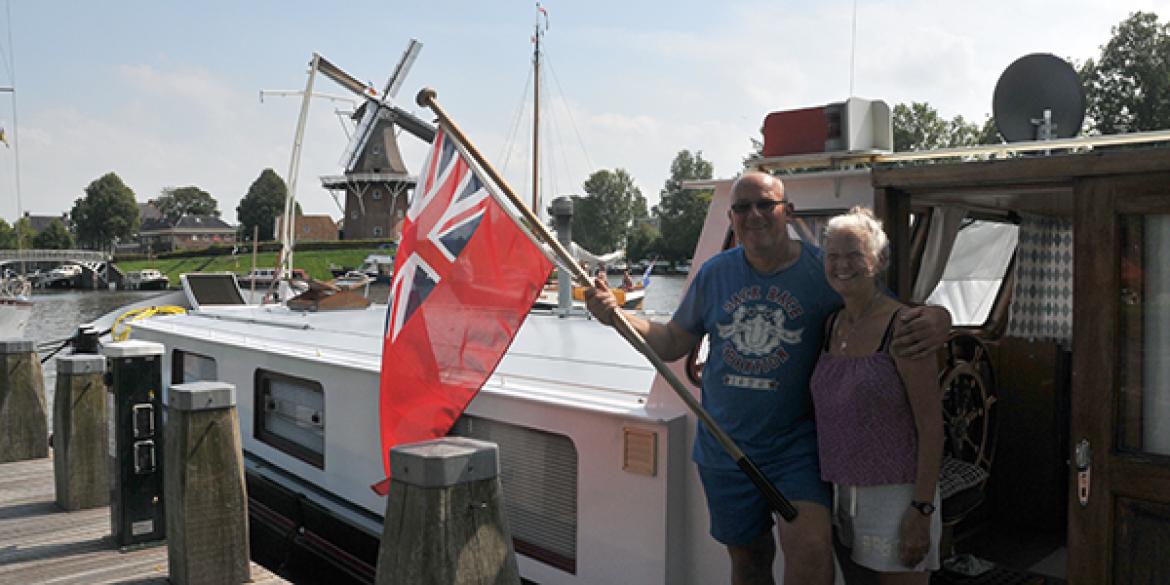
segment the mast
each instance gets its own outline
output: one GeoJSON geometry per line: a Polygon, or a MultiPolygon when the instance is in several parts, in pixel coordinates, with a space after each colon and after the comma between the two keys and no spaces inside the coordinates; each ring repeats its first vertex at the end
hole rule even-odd
{"type": "Polygon", "coordinates": [[[314,82],[319,66],[320,56],[314,52],[311,62],[306,87],[303,93],[302,104],[298,119],[290,161],[289,171],[287,177],[287,192],[283,212],[280,238],[282,245],[279,279],[286,279],[291,277],[293,266],[293,251],[295,243],[295,230],[293,226],[295,219],[296,193],[304,131],[314,82]]]}
{"type": "Polygon", "coordinates": [[[542,35],[539,19],[543,10],[538,1],[533,40],[534,46],[533,60],[534,72],[534,102],[533,135],[532,188],[532,208],[539,215],[541,210],[540,199],[539,170],[539,139],[540,117],[540,43],[542,35]]]}
{"type": "Polygon", "coordinates": [[[13,123],[11,132],[14,163],[15,197],[17,212],[16,218],[13,224],[16,235],[18,253],[21,259],[20,268],[22,275],[27,272],[24,253],[22,232],[19,228],[19,222],[23,217],[21,194],[20,159],[19,154],[19,138],[15,71],[14,46],[12,41],[11,18],[11,3],[6,1],[6,22],[7,32],[9,67],[11,87],[0,87],[0,92],[10,92],[12,96],[13,123]]]}

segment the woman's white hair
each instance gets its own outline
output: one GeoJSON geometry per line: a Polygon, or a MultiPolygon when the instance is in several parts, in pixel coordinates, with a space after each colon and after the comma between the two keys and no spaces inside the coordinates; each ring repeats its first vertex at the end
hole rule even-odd
{"type": "Polygon", "coordinates": [[[865,251],[874,262],[878,272],[882,272],[887,268],[889,261],[889,242],[880,222],[870,209],[860,206],[855,206],[848,212],[831,218],[824,228],[823,237],[825,242],[842,232],[847,232],[858,235],[862,240],[865,251]]]}

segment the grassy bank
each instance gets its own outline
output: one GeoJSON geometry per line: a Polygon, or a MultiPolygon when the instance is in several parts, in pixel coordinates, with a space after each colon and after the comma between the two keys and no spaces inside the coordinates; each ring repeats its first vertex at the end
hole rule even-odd
{"type": "MultiPolygon", "coordinates": [[[[252,267],[252,257],[250,253],[238,255],[198,256],[178,258],[162,258],[150,260],[117,261],[118,266],[124,273],[149,268],[158,269],[169,278],[172,286],[178,286],[180,274],[190,272],[232,272],[243,275],[248,273],[252,267]]],[[[386,254],[387,250],[379,250],[372,247],[367,249],[351,249],[299,251],[294,254],[295,267],[303,269],[313,278],[320,280],[330,280],[332,276],[329,268],[331,264],[354,268],[360,265],[368,254],[386,254]]],[[[257,253],[256,267],[275,268],[277,254],[273,252],[257,253]]]]}

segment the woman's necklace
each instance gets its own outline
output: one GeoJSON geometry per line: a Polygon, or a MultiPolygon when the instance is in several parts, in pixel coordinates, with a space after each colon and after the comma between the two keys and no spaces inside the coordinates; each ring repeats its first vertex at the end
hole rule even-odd
{"type": "MultiPolygon", "coordinates": [[[[877,290],[868,300],[862,310],[858,313],[857,317],[850,320],[849,329],[843,332],[841,330],[841,325],[844,325],[845,318],[840,319],[841,323],[838,326],[838,335],[840,339],[839,347],[841,352],[845,352],[848,346],[849,338],[856,328],[859,323],[872,307],[881,294],[881,290],[877,290]]],[[[847,317],[848,313],[843,310],[843,315],[847,317]]]]}

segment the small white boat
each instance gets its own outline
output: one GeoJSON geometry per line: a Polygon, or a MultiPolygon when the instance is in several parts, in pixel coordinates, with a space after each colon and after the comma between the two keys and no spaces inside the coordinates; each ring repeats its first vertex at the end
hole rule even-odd
{"type": "Polygon", "coordinates": [[[66,288],[74,286],[78,277],[83,273],[82,266],[75,264],[64,264],[51,270],[43,275],[39,286],[44,288],[57,287],[66,288]]]}
{"type": "MultiPolygon", "coordinates": [[[[265,286],[270,285],[273,281],[278,279],[277,272],[274,268],[253,268],[250,272],[236,278],[242,286],[248,286],[254,284],[258,286],[265,286]]],[[[292,280],[308,281],[308,277],[303,269],[294,269],[292,272],[292,280]]]]}
{"type": "Polygon", "coordinates": [[[356,270],[365,274],[371,281],[381,283],[389,283],[393,275],[395,258],[393,255],[381,254],[370,254],[364,259],[363,264],[356,270]]]}
{"type": "Polygon", "coordinates": [[[163,290],[169,287],[169,279],[157,269],[145,269],[137,271],[132,271],[127,273],[125,279],[126,287],[131,290],[163,290]]]}

